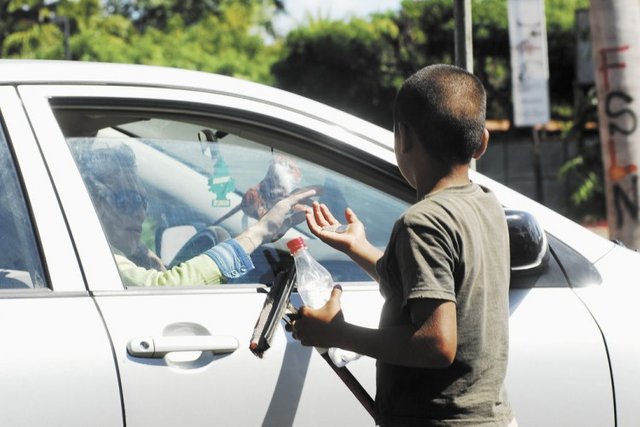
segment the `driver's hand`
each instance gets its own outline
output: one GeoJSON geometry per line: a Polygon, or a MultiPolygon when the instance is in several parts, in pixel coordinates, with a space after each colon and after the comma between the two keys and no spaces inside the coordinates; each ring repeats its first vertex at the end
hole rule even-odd
{"type": "Polygon", "coordinates": [[[258,221],[257,226],[263,230],[264,234],[263,241],[270,242],[275,241],[282,237],[290,227],[304,221],[306,212],[310,210],[310,206],[311,202],[310,198],[317,194],[319,188],[313,187],[308,187],[302,189],[294,190],[291,194],[279,201],[265,214],[258,221]]]}

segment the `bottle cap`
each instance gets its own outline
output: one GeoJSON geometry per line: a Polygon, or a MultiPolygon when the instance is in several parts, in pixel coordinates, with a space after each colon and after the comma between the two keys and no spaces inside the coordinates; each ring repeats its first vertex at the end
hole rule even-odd
{"type": "Polygon", "coordinates": [[[292,239],[287,242],[287,246],[290,251],[291,254],[293,254],[299,250],[300,249],[305,247],[304,239],[302,237],[299,237],[292,239]]]}

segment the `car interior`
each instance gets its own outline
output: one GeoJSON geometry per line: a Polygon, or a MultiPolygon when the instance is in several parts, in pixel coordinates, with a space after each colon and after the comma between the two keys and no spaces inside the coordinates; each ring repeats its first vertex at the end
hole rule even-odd
{"type": "MultiPolygon", "coordinates": [[[[55,111],[70,148],[83,144],[126,145],[134,152],[139,176],[145,187],[148,200],[148,216],[143,233],[143,241],[158,254],[166,266],[171,266],[192,256],[223,239],[237,235],[250,224],[257,221],[256,209],[248,204],[248,192],[267,189],[274,201],[296,189],[312,186],[320,190],[318,198],[335,212],[343,212],[347,205],[354,207],[368,224],[369,238],[381,247],[388,239],[393,220],[407,206],[405,202],[374,187],[279,148],[282,144],[272,136],[247,127],[222,126],[200,117],[172,116],[154,113],[149,115],[106,112],[83,112],[80,119],[75,115],[79,110],[65,108],[55,111]]],[[[270,284],[278,272],[291,266],[292,261],[285,243],[290,238],[304,236],[317,258],[341,281],[367,281],[369,277],[344,255],[319,242],[303,223],[293,227],[280,241],[264,245],[251,256],[257,269],[229,283],[255,283],[270,284]]]]}

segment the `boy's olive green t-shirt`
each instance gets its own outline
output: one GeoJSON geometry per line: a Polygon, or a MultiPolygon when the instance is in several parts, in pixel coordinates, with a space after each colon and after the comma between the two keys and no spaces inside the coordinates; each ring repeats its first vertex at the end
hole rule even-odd
{"type": "Polygon", "coordinates": [[[514,418],[504,388],[508,354],[508,324],[509,316],[508,293],[510,270],[508,231],[503,209],[491,191],[474,184],[448,188],[429,195],[409,208],[395,224],[386,252],[377,265],[381,292],[385,300],[380,322],[380,328],[411,323],[407,304],[411,299],[427,298],[452,301],[456,304],[457,322],[457,351],[453,365],[444,369],[409,368],[378,362],[376,406],[382,425],[450,425],[499,426],[508,424],[514,418]]]}

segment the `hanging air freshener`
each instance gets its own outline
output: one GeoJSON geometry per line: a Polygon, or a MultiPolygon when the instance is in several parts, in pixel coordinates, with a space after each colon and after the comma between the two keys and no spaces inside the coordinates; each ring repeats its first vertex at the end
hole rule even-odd
{"type": "Polygon", "coordinates": [[[230,175],[230,170],[223,157],[220,153],[217,145],[218,139],[226,135],[226,133],[219,131],[214,134],[211,130],[205,129],[198,134],[201,144],[205,144],[202,149],[203,154],[207,157],[211,158],[214,162],[213,168],[211,174],[208,179],[209,192],[213,193],[215,197],[212,201],[212,207],[229,207],[231,203],[227,196],[235,189],[235,181],[230,175]]]}

